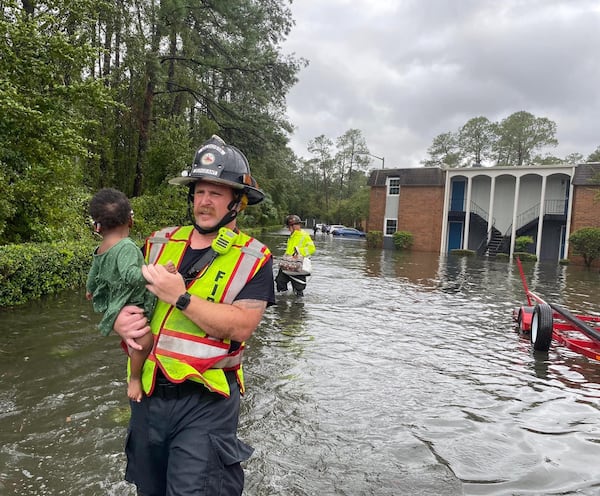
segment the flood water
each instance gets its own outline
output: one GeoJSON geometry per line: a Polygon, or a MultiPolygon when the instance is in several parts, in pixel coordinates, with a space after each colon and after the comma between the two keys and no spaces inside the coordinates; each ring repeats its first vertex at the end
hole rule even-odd
{"type": "MultiPolygon", "coordinates": [[[[268,309],[261,325],[249,342],[245,362],[248,391],[242,403],[240,437],[256,449],[246,466],[246,496],[397,495],[600,495],[600,363],[553,345],[548,354],[534,355],[526,338],[513,330],[512,309],[526,300],[516,266],[507,262],[366,249],[364,241],[339,239],[317,235],[313,269],[304,298],[279,294],[277,305],[268,309]]],[[[103,338],[94,327],[99,319],[81,292],[67,292],[17,309],[0,310],[0,495],[133,496],[136,491],[122,480],[125,462],[123,447],[128,416],[124,358],[115,336],[103,338]]],[[[600,275],[583,267],[531,264],[525,266],[529,287],[547,300],[574,311],[600,314],[600,275]]],[[[263,237],[277,257],[284,251],[285,236],[263,237]]]]}

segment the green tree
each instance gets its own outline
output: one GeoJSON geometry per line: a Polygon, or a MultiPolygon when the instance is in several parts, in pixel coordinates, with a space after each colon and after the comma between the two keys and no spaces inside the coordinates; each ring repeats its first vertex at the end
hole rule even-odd
{"type": "Polygon", "coordinates": [[[538,118],[527,112],[521,111],[512,114],[500,122],[497,127],[498,139],[495,144],[494,151],[498,165],[522,165],[531,161],[534,151],[546,146],[555,146],[559,143],[556,138],[556,123],[546,118],[538,118]]]}
{"type": "Polygon", "coordinates": [[[580,153],[575,152],[567,155],[564,160],[566,163],[575,165],[583,162],[584,158],[582,154],[580,153]]]}
{"type": "Polygon", "coordinates": [[[105,49],[96,61],[123,107],[113,115],[104,113],[106,141],[99,151],[101,157],[95,169],[89,171],[85,179],[93,189],[103,181],[114,182],[131,196],[137,196],[147,190],[155,191],[167,174],[158,169],[156,159],[162,143],[172,146],[177,138],[182,142],[175,156],[182,154],[185,146],[195,146],[217,132],[228,142],[260,159],[253,161],[259,176],[263,164],[277,156],[286,145],[291,126],[285,118],[285,96],[296,80],[296,73],[306,62],[280,53],[279,47],[290,31],[293,21],[286,1],[278,0],[186,3],[179,0],[119,0],[108,2],[100,17],[96,31],[98,35],[97,43],[105,49]],[[188,138],[179,139],[187,128],[188,138]],[[165,124],[168,130],[158,129],[165,124]]]}
{"type": "Polygon", "coordinates": [[[0,13],[0,158],[3,180],[3,200],[0,204],[0,243],[32,241],[45,241],[75,237],[85,228],[82,219],[86,196],[81,187],[81,168],[90,155],[93,144],[90,138],[97,133],[100,124],[96,119],[96,108],[110,107],[113,103],[102,81],[89,76],[89,69],[97,53],[89,38],[90,15],[94,10],[94,4],[86,0],[75,3],[58,0],[52,4],[53,10],[43,4],[24,2],[22,7],[13,0],[6,0],[0,13]]]}
{"type": "Polygon", "coordinates": [[[458,144],[458,136],[456,133],[449,132],[443,133],[435,137],[431,145],[428,149],[429,158],[423,161],[422,164],[427,167],[438,166],[459,167],[461,158],[460,150],[458,144]]]}
{"type": "Polygon", "coordinates": [[[485,117],[481,116],[469,120],[460,130],[458,134],[458,145],[460,152],[460,156],[468,162],[464,165],[481,164],[490,157],[492,148],[496,139],[496,126],[485,117]]]}
{"type": "Polygon", "coordinates": [[[332,178],[334,173],[335,163],[333,156],[333,140],[323,135],[321,135],[309,141],[307,149],[313,156],[315,166],[319,170],[321,179],[321,190],[324,210],[328,210],[330,206],[330,194],[332,186],[332,178]]]}
{"type": "Polygon", "coordinates": [[[349,129],[341,136],[337,138],[336,143],[337,150],[336,159],[338,173],[339,193],[340,198],[353,193],[350,190],[351,179],[356,171],[366,169],[368,162],[368,150],[365,139],[360,130],[356,129],[349,129]]]}
{"type": "Polygon", "coordinates": [[[292,127],[285,116],[285,96],[296,80],[296,73],[307,61],[282,54],[279,48],[293,25],[288,0],[244,0],[186,3],[179,0],[84,0],[75,3],[65,0],[26,1],[5,0],[0,15],[0,177],[5,180],[0,188],[0,242],[50,239],[76,228],[85,229],[83,219],[90,190],[112,185],[134,198],[145,192],[159,195],[167,178],[177,174],[191,161],[195,147],[215,132],[244,151],[262,188],[276,193],[244,220],[253,223],[287,209],[286,201],[295,201],[298,189],[294,175],[298,162],[287,145],[292,127]]]}
{"type": "Polygon", "coordinates": [[[574,253],[583,257],[585,265],[589,268],[592,264],[592,262],[600,257],[600,228],[584,227],[570,235],[569,240],[572,249],[574,253]]]}
{"type": "Polygon", "coordinates": [[[588,162],[600,162],[600,146],[596,148],[596,150],[589,155],[586,160],[588,162]]]}
{"type": "Polygon", "coordinates": [[[567,163],[567,158],[564,159],[548,154],[544,155],[537,155],[532,158],[531,161],[532,164],[541,165],[553,165],[567,163]]]}

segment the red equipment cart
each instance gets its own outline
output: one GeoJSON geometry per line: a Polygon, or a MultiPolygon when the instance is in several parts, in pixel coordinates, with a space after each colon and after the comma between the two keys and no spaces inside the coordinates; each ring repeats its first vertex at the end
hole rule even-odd
{"type": "Polygon", "coordinates": [[[548,303],[528,289],[520,259],[516,259],[527,300],[527,305],[513,309],[513,317],[521,333],[530,334],[530,338],[533,348],[537,351],[548,351],[553,339],[559,344],[590,358],[600,361],[600,316],[574,315],[567,310],[555,304],[548,303]]]}

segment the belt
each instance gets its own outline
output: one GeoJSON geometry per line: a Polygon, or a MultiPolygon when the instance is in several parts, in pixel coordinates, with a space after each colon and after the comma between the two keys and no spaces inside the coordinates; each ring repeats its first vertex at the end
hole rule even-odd
{"type": "Polygon", "coordinates": [[[165,379],[162,381],[157,380],[153,394],[163,399],[177,399],[194,394],[202,394],[208,391],[204,386],[199,383],[195,383],[191,381],[185,381],[181,383],[172,383],[165,379]]]}
{"type": "MultiPolygon", "coordinates": [[[[177,399],[194,394],[201,394],[212,393],[203,384],[196,382],[187,380],[180,383],[174,383],[169,381],[162,373],[159,368],[157,374],[155,387],[152,396],[156,396],[165,399],[177,399]]],[[[225,371],[226,376],[230,385],[237,382],[235,371],[225,371]]]]}

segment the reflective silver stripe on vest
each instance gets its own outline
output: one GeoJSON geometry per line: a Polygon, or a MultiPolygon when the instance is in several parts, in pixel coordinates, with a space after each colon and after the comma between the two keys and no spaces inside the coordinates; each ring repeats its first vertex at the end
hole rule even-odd
{"type": "Polygon", "coordinates": [[[237,355],[227,357],[223,359],[218,361],[217,363],[212,365],[211,368],[216,369],[233,368],[241,365],[242,361],[243,351],[243,347],[237,355]]]}
{"type": "MultiPolygon", "coordinates": [[[[163,350],[197,358],[212,358],[227,354],[228,350],[228,347],[219,347],[208,344],[197,342],[174,336],[161,333],[157,347],[157,353],[163,350]]],[[[220,340],[214,340],[220,342],[220,340]]]]}
{"type": "Polygon", "coordinates": [[[233,278],[223,295],[223,302],[231,304],[249,279],[255,267],[257,260],[259,260],[263,257],[263,253],[261,251],[264,246],[262,243],[254,239],[252,239],[248,246],[241,247],[242,255],[233,278]]]}
{"type": "Polygon", "coordinates": [[[176,227],[167,227],[155,232],[153,236],[148,239],[148,241],[150,244],[150,250],[148,256],[148,264],[154,264],[158,258],[162,249],[164,244],[168,243],[170,239],[170,234],[178,228],[176,227]]]}

